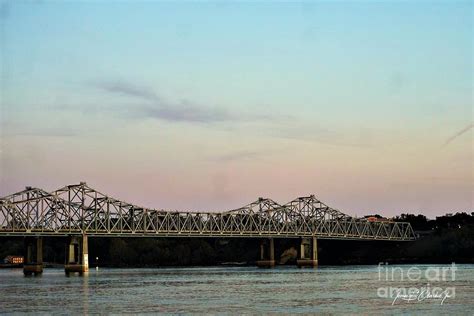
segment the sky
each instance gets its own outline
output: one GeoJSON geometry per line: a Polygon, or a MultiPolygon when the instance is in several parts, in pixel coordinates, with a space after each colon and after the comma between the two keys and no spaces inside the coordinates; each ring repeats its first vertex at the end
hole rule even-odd
{"type": "Polygon", "coordinates": [[[39,187],[49,191],[81,181],[113,197],[151,208],[203,211],[232,210],[265,196],[283,204],[297,197],[313,194],[328,205],[353,216],[377,213],[388,217],[405,212],[424,214],[431,218],[448,212],[473,211],[474,182],[473,99],[473,2],[439,1],[229,2],[223,1],[180,2],[46,1],[2,1],[0,8],[1,111],[0,119],[0,197],[19,191],[26,186],[39,187]]]}

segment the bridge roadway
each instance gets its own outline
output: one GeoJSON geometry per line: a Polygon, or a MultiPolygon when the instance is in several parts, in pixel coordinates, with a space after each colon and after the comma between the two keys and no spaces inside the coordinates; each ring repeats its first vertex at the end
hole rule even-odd
{"type": "MultiPolygon", "coordinates": [[[[306,197],[299,197],[283,205],[269,199],[260,198],[256,201],[238,209],[222,212],[179,212],[145,208],[107,196],[88,186],[85,182],[73,185],[69,185],[52,192],[48,192],[38,188],[28,187],[24,190],[4,197],[0,199],[0,236],[25,236],[25,274],[29,274],[28,265],[42,266],[42,236],[64,236],[69,238],[69,249],[66,260],[66,272],[69,264],[71,271],[83,272],[88,269],[87,236],[132,237],[243,237],[262,238],[260,266],[274,266],[274,238],[301,238],[300,257],[301,265],[317,265],[317,239],[379,240],[396,241],[410,241],[416,238],[410,223],[387,221],[370,222],[363,218],[354,218],[324,204],[313,195],[306,197]]],[[[39,267],[34,267],[32,273],[41,273],[39,267]]]]}

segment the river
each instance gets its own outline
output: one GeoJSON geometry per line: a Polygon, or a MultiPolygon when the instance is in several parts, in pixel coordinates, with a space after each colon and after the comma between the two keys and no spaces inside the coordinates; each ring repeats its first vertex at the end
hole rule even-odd
{"type": "Polygon", "coordinates": [[[107,314],[130,313],[215,314],[305,313],[346,314],[412,314],[461,314],[472,315],[474,311],[474,265],[456,265],[455,277],[448,276],[439,282],[433,281],[433,271],[439,271],[443,268],[448,269],[452,265],[419,265],[375,266],[324,266],[314,269],[300,269],[292,267],[278,267],[274,269],[260,269],[252,267],[215,267],[136,269],[92,269],[87,275],[66,277],[62,269],[46,269],[41,277],[24,277],[20,269],[0,270],[0,314],[18,313],[43,314],[107,314]],[[383,297],[384,290],[389,287],[440,288],[444,296],[449,292],[444,289],[456,289],[448,297],[430,297],[420,294],[403,298],[383,297]],[[420,271],[420,279],[413,281],[401,276],[411,268],[420,271]],[[432,276],[426,275],[426,271],[432,269],[432,276]],[[391,271],[396,271],[394,279],[391,271]]]}

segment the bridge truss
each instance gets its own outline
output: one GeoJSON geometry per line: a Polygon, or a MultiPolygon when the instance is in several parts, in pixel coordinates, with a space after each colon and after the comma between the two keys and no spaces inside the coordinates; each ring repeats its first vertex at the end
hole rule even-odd
{"type": "Polygon", "coordinates": [[[322,239],[342,239],[406,241],[416,239],[410,223],[388,221],[380,222],[370,222],[363,218],[354,218],[328,206],[313,196],[300,197],[286,204],[281,205],[270,199],[261,198],[250,204],[234,210],[219,213],[215,212],[186,212],[168,211],[142,207],[109,197],[83,183],[63,187],[53,192],[47,192],[41,189],[29,187],[22,191],[0,199],[0,235],[25,236],[29,235],[46,236],[80,235],[85,234],[92,236],[145,236],[168,237],[188,236],[205,237],[316,237],[322,239]]]}

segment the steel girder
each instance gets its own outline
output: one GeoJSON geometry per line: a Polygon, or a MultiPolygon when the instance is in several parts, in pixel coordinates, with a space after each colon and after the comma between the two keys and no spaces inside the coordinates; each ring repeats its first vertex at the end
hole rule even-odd
{"type": "Polygon", "coordinates": [[[315,236],[322,239],[348,239],[405,241],[416,239],[411,224],[400,222],[369,222],[364,219],[354,218],[324,204],[313,196],[298,198],[282,206],[271,199],[260,198],[255,202],[237,209],[220,213],[212,212],[175,212],[142,207],[112,198],[91,188],[84,183],[74,185],[69,185],[50,193],[40,189],[28,187],[22,191],[0,199],[0,235],[77,235],[82,234],[108,236],[161,236],[242,237],[306,237],[315,236]]]}

